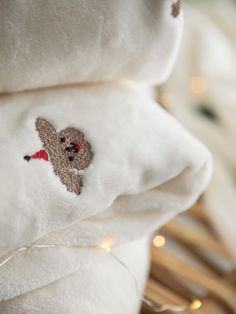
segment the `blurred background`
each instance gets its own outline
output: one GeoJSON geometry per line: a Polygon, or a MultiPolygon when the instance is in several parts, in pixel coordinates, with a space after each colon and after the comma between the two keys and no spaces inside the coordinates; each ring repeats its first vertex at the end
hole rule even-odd
{"type": "Polygon", "coordinates": [[[145,299],[142,310],[142,314],[163,312],[168,313],[176,313],[217,314],[236,313],[236,1],[230,0],[186,0],[184,4],[185,25],[182,43],[174,70],[168,82],[158,88],[157,93],[158,102],[170,112],[196,137],[207,145],[213,156],[214,162],[214,171],[212,180],[208,188],[197,204],[186,213],[179,216],[161,229],[154,237],[151,250],[152,254],[152,264],[149,281],[146,288],[145,299]]]}

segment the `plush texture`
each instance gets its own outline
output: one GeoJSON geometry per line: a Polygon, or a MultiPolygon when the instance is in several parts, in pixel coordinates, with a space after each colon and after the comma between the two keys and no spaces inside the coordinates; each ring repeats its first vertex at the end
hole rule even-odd
{"type": "Polygon", "coordinates": [[[0,310],[6,313],[63,313],[67,307],[67,313],[80,313],[81,308],[86,314],[94,313],[94,308],[98,308],[98,313],[137,313],[148,269],[148,238],[150,234],[181,211],[189,207],[199,197],[209,180],[211,172],[210,156],[206,149],[180,126],[178,122],[155,102],[151,93],[145,88],[128,83],[119,85],[105,84],[42,91],[5,96],[1,98],[2,138],[6,143],[1,146],[2,166],[2,202],[0,223],[1,236],[2,262],[9,255],[3,255],[9,250],[25,245],[35,240],[37,245],[56,244],[57,248],[32,248],[16,254],[10,261],[0,268],[0,310]],[[91,145],[94,155],[90,165],[83,172],[83,186],[80,195],[68,191],[54,172],[52,164],[44,159],[33,159],[28,162],[24,158],[25,153],[40,149],[42,144],[35,126],[38,117],[48,119],[56,130],[62,130],[69,126],[81,130],[91,145]],[[111,237],[115,255],[117,246],[123,253],[119,257],[125,266],[121,264],[108,253],[94,248],[99,246],[106,237],[111,237]],[[138,283],[138,295],[135,286],[135,279],[138,283]]]}
{"type": "Polygon", "coordinates": [[[236,215],[235,171],[236,167],[235,154],[236,145],[235,136],[235,118],[236,114],[235,95],[236,73],[235,75],[236,59],[235,21],[236,15],[235,2],[218,0],[214,6],[207,2],[201,2],[195,5],[185,7],[185,30],[177,63],[169,80],[162,88],[163,95],[167,93],[170,100],[169,109],[192,133],[206,144],[212,152],[214,160],[214,174],[211,182],[204,196],[207,212],[214,227],[226,244],[235,260],[236,256],[235,243],[231,240],[236,238],[235,220],[236,215]],[[202,93],[196,94],[191,89],[191,79],[197,75],[202,76],[207,83],[207,87],[202,93]]]}
{"type": "Polygon", "coordinates": [[[0,0],[1,7],[0,18],[1,45],[0,60],[0,161],[1,169],[0,192],[0,264],[6,262],[0,269],[0,312],[18,314],[23,313],[46,314],[62,313],[81,314],[138,314],[149,265],[148,247],[150,235],[167,221],[193,204],[204,190],[211,176],[211,158],[204,146],[183,129],[179,123],[157,104],[148,83],[161,83],[169,74],[177,52],[182,29],[182,12],[179,0],[85,1],[29,1],[21,2],[0,0]],[[110,254],[100,248],[105,239],[113,246],[110,254]],[[25,249],[26,245],[36,245],[42,248],[33,247],[25,249]],[[61,86],[75,84],[69,87],[61,86]]]}
{"type": "Polygon", "coordinates": [[[4,294],[5,301],[0,302],[0,312],[6,314],[44,313],[49,314],[55,313],[60,314],[95,313],[108,314],[112,313],[117,314],[124,313],[135,314],[139,312],[140,306],[140,300],[142,296],[145,283],[148,274],[149,258],[149,253],[148,246],[149,240],[147,237],[137,241],[128,243],[113,249],[112,252],[118,259],[118,261],[106,252],[93,251],[88,249],[37,249],[20,256],[13,260],[6,267],[1,269],[1,294],[4,294]],[[126,267],[120,264],[119,260],[125,263],[126,267]]]}
{"type": "Polygon", "coordinates": [[[172,0],[118,0],[114,1],[106,0],[87,1],[79,0],[62,0],[58,3],[52,0],[9,1],[1,0],[0,25],[1,48],[0,53],[0,92],[9,92],[58,85],[93,81],[125,79],[159,83],[167,78],[174,62],[182,31],[182,14],[172,17],[172,0]]]}
{"type": "MultiPolygon", "coordinates": [[[[122,220],[125,213],[129,216],[143,215],[140,228],[125,228],[122,223],[121,234],[117,232],[116,242],[140,236],[152,226],[152,230],[160,225],[158,220],[154,220],[155,216],[163,212],[169,216],[190,206],[203,190],[209,179],[210,172],[209,155],[203,146],[189,135],[176,121],[154,102],[152,98],[130,86],[97,85],[92,86],[50,90],[6,96],[0,99],[1,132],[2,142],[0,155],[2,168],[1,175],[2,184],[1,189],[0,248],[1,254],[30,242],[53,230],[64,227],[74,222],[79,222],[104,212],[107,216],[104,220],[109,220],[111,234],[113,230],[113,219],[115,228],[119,228],[118,216],[113,217],[107,209],[119,196],[122,206],[114,207],[113,212],[119,214],[122,220]],[[34,123],[39,118],[47,119],[57,131],[70,127],[82,130],[92,148],[94,156],[90,164],[83,172],[83,186],[80,196],[68,191],[54,172],[50,161],[36,159],[28,161],[24,160],[24,155],[41,148],[42,144],[34,123]],[[122,202],[126,195],[131,200],[126,209],[122,202]],[[145,197],[143,193],[151,189],[156,189],[145,197]],[[143,197],[149,201],[142,202],[143,197]]],[[[101,229],[86,235],[86,244],[92,244],[104,237],[105,232],[101,229]]],[[[128,221],[135,226],[137,217],[128,221]]]]}

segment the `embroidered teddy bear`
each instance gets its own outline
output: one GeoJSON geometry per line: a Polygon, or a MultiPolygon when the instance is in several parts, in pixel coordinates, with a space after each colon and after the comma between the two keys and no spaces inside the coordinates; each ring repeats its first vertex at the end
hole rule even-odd
{"type": "Polygon", "coordinates": [[[91,146],[84,138],[84,134],[79,130],[69,127],[57,132],[47,120],[38,117],[35,124],[44,149],[37,152],[31,156],[24,156],[24,159],[28,161],[32,159],[43,159],[51,162],[55,174],[59,177],[61,182],[66,186],[68,191],[76,193],[78,196],[81,192],[82,182],[82,176],[80,175],[80,171],[85,169],[90,164],[93,157],[91,146]]]}

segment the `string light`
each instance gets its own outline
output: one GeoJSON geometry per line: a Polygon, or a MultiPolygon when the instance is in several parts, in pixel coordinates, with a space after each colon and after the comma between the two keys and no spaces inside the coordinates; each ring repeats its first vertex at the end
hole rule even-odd
{"type": "Polygon", "coordinates": [[[10,252],[10,253],[0,264],[0,268],[4,266],[6,264],[18,254],[18,253],[29,250],[29,249],[40,248],[49,248],[60,247],[54,244],[29,244],[29,245],[22,247],[19,248],[15,250],[10,252]]]}
{"type": "Polygon", "coordinates": [[[165,237],[162,236],[162,235],[158,235],[154,237],[153,241],[153,245],[157,247],[161,247],[165,245],[166,241],[165,237]]]}
{"type": "Polygon", "coordinates": [[[192,310],[196,310],[199,309],[202,305],[202,303],[199,299],[195,299],[195,301],[194,299],[190,306],[191,311],[192,310]]]}
{"type": "Polygon", "coordinates": [[[200,308],[202,304],[202,302],[201,301],[197,299],[193,301],[190,305],[191,306],[184,306],[178,305],[166,304],[158,306],[149,299],[145,297],[144,296],[143,301],[154,313],[162,313],[167,311],[171,313],[186,313],[186,311],[190,311],[188,310],[194,311],[200,308]]]}
{"type": "Polygon", "coordinates": [[[112,245],[113,247],[114,241],[111,237],[110,237],[108,237],[104,239],[100,245],[101,248],[108,252],[112,251],[111,250],[112,245]]]}
{"type": "MultiPolygon", "coordinates": [[[[159,306],[155,305],[152,301],[145,297],[141,300],[150,307],[154,313],[159,313],[167,311],[174,313],[184,312],[187,310],[195,310],[200,308],[202,304],[201,300],[196,299],[191,303],[190,307],[173,305],[171,304],[166,304],[159,306]]],[[[32,249],[58,248],[62,247],[67,248],[83,248],[78,246],[70,246],[55,244],[29,244],[29,245],[22,247],[10,252],[10,253],[0,264],[0,268],[5,265],[18,254],[22,252],[26,252],[27,250],[32,249]]],[[[127,270],[133,279],[135,284],[136,290],[137,295],[139,295],[137,280],[130,270],[128,266],[115,255],[110,251],[115,241],[110,237],[106,237],[98,247],[105,251],[115,260],[123,267],[127,270]]],[[[153,244],[158,247],[163,246],[166,241],[164,237],[158,234],[153,240],[153,244]]],[[[93,247],[87,247],[91,249],[95,247],[93,247]]]]}
{"type": "Polygon", "coordinates": [[[175,313],[182,313],[187,311],[188,309],[188,307],[187,306],[175,305],[167,304],[159,306],[158,306],[152,302],[152,301],[145,297],[144,299],[143,297],[143,302],[150,308],[151,308],[154,313],[160,313],[168,311],[168,312],[175,313]]]}
{"type": "Polygon", "coordinates": [[[173,97],[170,93],[166,92],[163,92],[160,96],[160,101],[161,105],[168,109],[171,105],[173,102],[173,97]]]}
{"type": "Polygon", "coordinates": [[[190,84],[191,91],[196,94],[203,94],[207,92],[208,88],[208,83],[204,76],[196,76],[192,78],[190,84]]]}

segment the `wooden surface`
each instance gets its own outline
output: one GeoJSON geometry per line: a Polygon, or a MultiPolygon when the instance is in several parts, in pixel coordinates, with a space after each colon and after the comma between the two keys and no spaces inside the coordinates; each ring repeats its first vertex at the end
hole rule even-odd
{"type": "MultiPolygon", "coordinates": [[[[174,311],[166,310],[160,313],[185,313],[208,314],[236,314],[236,274],[235,263],[229,253],[221,239],[218,236],[204,212],[206,209],[202,200],[186,213],[164,226],[158,233],[166,239],[166,243],[162,246],[158,247],[152,244],[151,251],[152,261],[149,280],[146,287],[145,296],[157,309],[162,310],[165,305],[170,305],[169,308],[173,307],[174,311]],[[201,306],[197,309],[190,309],[195,306],[201,306]],[[177,312],[178,308],[183,311],[177,312]]],[[[150,307],[143,303],[141,314],[150,314],[155,313],[150,307]]]]}

